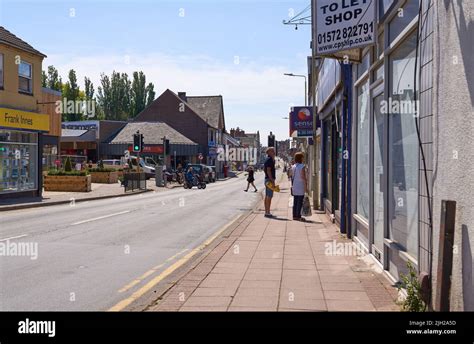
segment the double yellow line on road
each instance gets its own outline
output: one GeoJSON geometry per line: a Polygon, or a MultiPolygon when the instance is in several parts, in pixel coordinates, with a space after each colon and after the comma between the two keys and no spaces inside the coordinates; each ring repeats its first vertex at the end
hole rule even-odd
{"type": "MultiPolygon", "coordinates": [[[[226,225],[220,230],[209,238],[202,244],[198,247],[194,249],[163,271],[162,273],[155,277],[134,293],[129,297],[121,301],[107,311],[121,311],[148,292],[161,281],[187,262],[197,253],[205,248],[236,221],[241,215],[237,215],[226,225]]],[[[142,281],[144,279],[152,274],[165,264],[161,264],[148,271],[140,277],[131,282],[119,290],[119,292],[123,292],[131,288],[142,281]]],[[[186,249],[172,257],[168,258],[167,261],[170,261],[184,252],[188,250],[186,249]]]]}

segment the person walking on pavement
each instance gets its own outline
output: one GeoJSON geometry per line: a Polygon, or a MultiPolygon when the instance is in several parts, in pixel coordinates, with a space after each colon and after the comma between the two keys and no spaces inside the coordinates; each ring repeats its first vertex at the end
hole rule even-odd
{"type": "Polygon", "coordinates": [[[308,185],[306,167],[304,163],[303,164],[304,154],[301,152],[297,152],[295,155],[295,164],[291,167],[292,173],[292,185],[291,189],[293,197],[293,220],[298,221],[305,221],[301,214],[305,193],[308,193],[308,185]]]}
{"type": "Polygon", "coordinates": [[[247,184],[248,182],[246,190],[243,191],[247,192],[251,184],[253,186],[254,190],[254,192],[256,192],[258,191],[254,183],[255,180],[254,175],[254,170],[252,166],[249,166],[247,170],[248,173],[247,184]]]}
{"type": "Polygon", "coordinates": [[[289,168],[287,170],[287,176],[289,181],[291,180],[292,176],[292,166],[293,166],[295,161],[293,160],[295,159],[292,159],[289,165],[289,168]]]}
{"type": "Polygon", "coordinates": [[[265,198],[264,202],[265,206],[265,217],[270,217],[268,218],[274,217],[270,212],[272,198],[273,196],[273,189],[268,187],[267,183],[270,182],[273,187],[275,186],[276,173],[275,166],[275,151],[274,147],[270,147],[265,151],[268,156],[264,164],[265,182],[265,198]]]}

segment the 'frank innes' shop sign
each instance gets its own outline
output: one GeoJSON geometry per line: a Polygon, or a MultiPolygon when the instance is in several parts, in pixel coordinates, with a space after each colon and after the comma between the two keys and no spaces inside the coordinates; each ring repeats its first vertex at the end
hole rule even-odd
{"type": "Polygon", "coordinates": [[[17,110],[4,108],[0,108],[0,127],[4,127],[13,128],[34,130],[41,131],[49,131],[49,116],[44,114],[40,114],[17,110]]]}
{"type": "Polygon", "coordinates": [[[375,0],[317,0],[317,42],[316,46],[317,54],[328,54],[343,50],[347,50],[361,47],[375,42],[374,31],[375,21],[375,0]]]}

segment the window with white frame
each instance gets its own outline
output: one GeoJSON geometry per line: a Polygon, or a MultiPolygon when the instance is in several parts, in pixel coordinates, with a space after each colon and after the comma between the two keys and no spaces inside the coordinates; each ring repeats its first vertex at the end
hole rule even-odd
{"type": "Polygon", "coordinates": [[[4,71],[3,62],[3,54],[0,54],[0,88],[4,87],[3,86],[3,69],[4,71]]]}
{"type": "Polygon", "coordinates": [[[357,117],[357,130],[358,134],[357,147],[357,214],[364,218],[368,221],[369,217],[369,171],[368,167],[370,164],[369,158],[370,142],[369,120],[370,122],[369,109],[369,102],[370,98],[369,87],[369,79],[357,88],[357,98],[358,102],[357,117]]]}
{"type": "Polygon", "coordinates": [[[22,61],[20,61],[18,73],[19,73],[19,91],[28,93],[32,93],[32,65],[29,63],[22,61]]]}

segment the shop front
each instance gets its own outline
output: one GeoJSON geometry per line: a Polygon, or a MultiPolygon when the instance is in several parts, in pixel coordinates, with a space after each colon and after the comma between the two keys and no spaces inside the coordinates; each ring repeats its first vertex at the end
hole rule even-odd
{"type": "Polygon", "coordinates": [[[353,110],[355,114],[352,145],[356,151],[353,166],[354,173],[352,182],[354,207],[352,223],[356,239],[380,264],[397,281],[400,277],[400,273],[406,273],[408,261],[417,266],[419,253],[419,171],[420,167],[418,139],[416,129],[417,119],[415,97],[420,84],[415,66],[417,39],[417,27],[418,1],[415,0],[380,8],[377,45],[363,49],[362,63],[358,64],[353,72],[355,97],[353,110]],[[396,15],[403,10],[404,16],[396,15]]]}
{"type": "Polygon", "coordinates": [[[344,104],[344,90],[342,86],[341,67],[338,61],[331,59],[325,59],[322,63],[320,71],[320,77],[318,97],[318,113],[321,124],[322,133],[321,158],[321,199],[326,213],[339,222],[341,218],[341,210],[345,207],[341,203],[342,198],[343,158],[342,140],[343,130],[343,118],[342,113],[346,110],[344,104]]]}
{"type": "Polygon", "coordinates": [[[0,108],[0,198],[27,196],[40,196],[42,187],[42,148],[42,133],[49,130],[49,119],[48,115],[28,112],[5,108],[0,108]]]}

